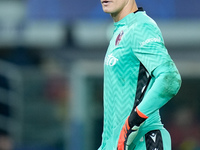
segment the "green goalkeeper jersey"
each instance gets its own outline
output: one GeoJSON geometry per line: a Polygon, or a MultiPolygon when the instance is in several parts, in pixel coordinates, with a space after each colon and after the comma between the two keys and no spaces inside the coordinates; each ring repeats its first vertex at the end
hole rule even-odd
{"type": "MultiPolygon", "coordinates": [[[[150,110],[145,108],[149,104],[157,101],[150,100],[141,104],[141,102],[147,94],[149,90],[152,86],[155,80],[152,74],[155,68],[161,66],[167,62],[174,64],[167,51],[165,47],[162,35],[157,25],[150,17],[146,15],[145,11],[139,11],[136,13],[132,13],[128,15],[118,22],[114,22],[115,29],[106,54],[104,62],[104,124],[102,138],[102,142],[99,150],[116,150],[119,136],[121,129],[127,117],[136,106],[145,114],[149,116],[149,117],[144,123],[139,130],[139,133],[135,140],[139,140],[144,134],[151,130],[158,129],[162,129],[163,126],[160,120],[159,110],[158,109],[150,113],[150,110]]],[[[162,101],[159,105],[163,105],[167,101],[162,101]]],[[[154,107],[152,104],[152,109],[154,107]]]]}

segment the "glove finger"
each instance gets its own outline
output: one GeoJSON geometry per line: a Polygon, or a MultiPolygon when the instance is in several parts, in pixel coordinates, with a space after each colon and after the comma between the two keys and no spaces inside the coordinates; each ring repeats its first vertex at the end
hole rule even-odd
{"type": "Polygon", "coordinates": [[[126,142],[127,145],[130,145],[133,141],[137,135],[138,134],[138,130],[134,131],[132,131],[129,135],[126,142]]]}

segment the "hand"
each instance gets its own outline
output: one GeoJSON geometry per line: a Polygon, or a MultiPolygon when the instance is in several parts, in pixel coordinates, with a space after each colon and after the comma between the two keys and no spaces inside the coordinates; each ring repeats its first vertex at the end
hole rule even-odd
{"type": "Polygon", "coordinates": [[[139,116],[137,112],[137,111],[141,114],[137,108],[136,108],[126,120],[124,125],[123,126],[121,131],[120,134],[118,142],[117,150],[128,150],[128,148],[131,144],[137,135],[138,134],[138,130],[143,123],[148,117],[146,115],[144,119],[143,117],[145,116],[140,117],[141,115],[139,116]]]}
{"type": "Polygon", "coordinates": [[[128,123],[128,120],[129,116],[126,120],[124,125],[120,133],[120,136],[119,137],[117,150],[128,150],[128,147],[132,142],[135,138],[138,133],[138,131],[139,127],[137,126],[136,125],[131,128],[130,127],[128,123]]]}

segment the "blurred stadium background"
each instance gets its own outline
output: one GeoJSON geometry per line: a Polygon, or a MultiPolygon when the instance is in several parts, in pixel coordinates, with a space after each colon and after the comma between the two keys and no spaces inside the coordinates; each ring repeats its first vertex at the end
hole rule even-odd
{"type": "MultiPolygon", "coordinates": [[[[0,0],[0,149],[5,150],[95,150],[100,145],[103,121],[102,95],[103,91],[103,61],[105,52],[112,33],[112,20],[109,15],[103,13],[99,0],[89,0],[85,1],[79,0],[0,0]]],[[[182,76],[182,87],[178,95],[163,108],[161,110],[162,120],[166,128],[170,131],[173,142],[173,150],[200,150],[200,83],[200,9],[199,0],[194,0],[190,1],[184,0],[138,0],[138,5],[143,7],[151,17],[155,19],[162,31],[166,45],[182,76]]]]}

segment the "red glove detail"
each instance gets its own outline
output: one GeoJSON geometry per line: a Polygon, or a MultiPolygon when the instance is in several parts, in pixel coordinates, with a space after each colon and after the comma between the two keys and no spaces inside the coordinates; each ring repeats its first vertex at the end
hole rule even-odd
{"type": "Polygon", "coordinates": [[[124,125],[123,126],[121,131],[120,134],[117,147],[117,150],[127,150],[129,145],[131,145],[133,141],[137,135],[138,134],[138,130],[143,123],[148,117],[138,110],[138,108],[136,108],[126,120],[124,125]]]}
{"type": "Polygon", "coordinates": [[[120,133],[120,136],[119,137],[117,149],[120,150],[125,150],[126,148],[126,142],[128,137],[130,133],[130,127],[128,123],[128,120],[129,116],[126,120],[124,125],[120,133]]]}

